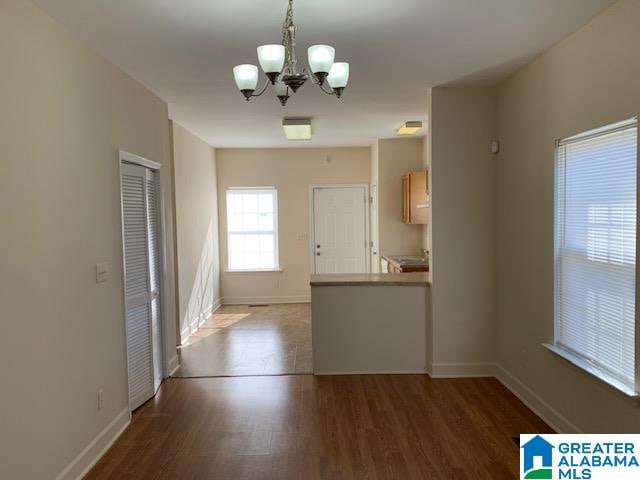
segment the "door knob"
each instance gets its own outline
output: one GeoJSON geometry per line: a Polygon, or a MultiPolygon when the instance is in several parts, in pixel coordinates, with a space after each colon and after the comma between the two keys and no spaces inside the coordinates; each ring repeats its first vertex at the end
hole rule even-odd
{"type": "Polygon", "coordinates": [[[320,252],[317,252],[316,255],[319,256],[321,255],[320,252]]]}
{"type": "Polygon", "coordinates": [[[318,244],[317,247],[318,248],[322,247],[318,244]]]}

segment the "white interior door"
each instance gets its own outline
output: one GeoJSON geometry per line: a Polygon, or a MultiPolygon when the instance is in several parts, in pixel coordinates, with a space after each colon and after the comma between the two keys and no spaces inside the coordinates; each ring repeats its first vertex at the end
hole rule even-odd
{"type": "Polygon", "coordinates": [[[123,163],[121,167],[121,176],[124,254],[127,352],[130,409],[134,410],[154,395],[162,380],[160,320],[160,283],[159,240],[157,190],[154,171],[141,166],[123,163]]]}
{"type": "Polygon", "coordinates": [[[368,198],[366,186],[337,186],[333,187],[313,187],[313,246],[314,272],[319,274],[328,273],[367,273],[369,264],[368,253],[368,236],[367,213],[368,198]]]}

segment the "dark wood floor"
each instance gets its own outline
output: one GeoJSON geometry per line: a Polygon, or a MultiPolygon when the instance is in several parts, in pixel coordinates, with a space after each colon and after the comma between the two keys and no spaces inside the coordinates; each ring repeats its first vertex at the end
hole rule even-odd
{"type": "Polygon", "coordinates": [[[91,479],[200,479],[223,480],[268,479],[409,479],[510,480],[518,478],[519,450],[511,438],[521,433],[551,432],[550,428],[527,408],[495,379],[433,379],[419,375],[387,375],[318,377],[299,375],[225,378],[170,379],[163,384],[157,396],[135,412],[131,425],[86,478],[91,479]]]}

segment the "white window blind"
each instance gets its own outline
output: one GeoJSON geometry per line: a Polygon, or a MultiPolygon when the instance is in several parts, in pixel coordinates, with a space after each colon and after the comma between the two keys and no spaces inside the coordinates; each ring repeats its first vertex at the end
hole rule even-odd
{"type": "Polygon", "coordinates": [[[278,269],[277,200],[277,190],[273,188],[253,188],[249,189],[229,189],[226,194],[227,206],[228,260],[228,269],[237,271],[250,270],[271,270],[278,269]]]}
{"type": "Polygon", "coordinates": [[[556,212],[555,345],[580,357],[595,367],[630,387],[634,387],[636,374],[635,359],[636,294],[637,120],[633,119],[562,140],[558,144],[556,154],[556,212]]]}

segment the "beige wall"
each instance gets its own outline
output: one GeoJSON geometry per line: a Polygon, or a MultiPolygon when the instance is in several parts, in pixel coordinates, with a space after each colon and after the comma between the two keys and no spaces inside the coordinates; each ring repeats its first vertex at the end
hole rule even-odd
{"type": "MultiPolygon", "coordinates": [[[[128,419],[128,408],[122,282],[121,217],[120,213],[118,148],[163,163],[162,169],[169,261],[167,266],[173,279],[173,225],[167,104],[85,46],[30,3],[22,0],[1,0],[0,5],[0,55],[3,73],[0,77],[0,144],[3,150],[0,165],[0,273],[2,393],[0,397],[0,479],[55,479],[113,420],[117,421],[106,433],[107,441],[128,419]],[[95,263],[109,262],[109,281],[95,284],[95,263]],[[104,409],[97,410],[97,390],[104,388],[104,409]]],[[[81,472],[86,457],[62,478],[76,478],[81,472]]],[[[104,446],[105,436],[86,453],[91,456],[104,446]]],[[[168,312],[173,325],[175,305],[170,302],[168,312]]],[[[174,284],[166,285],[169,298],[174,297],[174,284]]]]}
{"type": "Polygon", "coordinates": [[[314,184],[355,183],[369,184],[371,153],[368,147],[348,148],[260,149],[216,149],[218,173],[218,190],[220,231],[221,285],[223,303],[232,303],[290,301],[309,301],[310,295],[309,278],[311,265],[309,236],[309,187],[314,184]],[[279,253],[282,272],[230,273],[224,271],[227,267],[226,188],[244,186],[275,186],[278,190],[279,216],[279,253]]]}
{"type": "Polygon", "coordinates": [[[454,88],[441,87],[432,89],[430,125],[432,192],[432,253],[431,258],[433,325],[433,374],[438,375],[455,375],[463,372],[486,371],[494,356],[493,340],[494,188],[494,172],[495,156],[490,153],[490,143],[495,135],[495,90],[490,88],[454,88]]]}
{"type": "Polygon", "coordinates": [[[220,278],[218,236],[217,186],[215,149],[176,123],[172,121],[173,141],[173,151],[175,186],[176,246],[178,281],[178,330],[181,342],[185,341],[188,336],[196,331],[220,303],[220,278]]]}
{"type": "Polygon", "coordinates": [[[578,429],[595,433],[640,432],[640,415],[638,404],[544,349],[541,344],[553,339],[553,225],[554,139],[563,137],[637,115],[640,111],[640,58],[637,47],[640,43],[640,2],[636,0],[621,0],[589,24],[562,42],[502,84],[499,91],[499,134],[502,148],[498,159],[497,190],[497,359],[519,383],[536,393],[527,397],[531,403],[555,411],[555,421],[565,430],[578,429]]]}
{"type": "Polygon", "coordinates": [[[416,255],[420,254],[422,246],[422,227],[418,225],[407,225],[402,222],[402,176],[412,171],[417,171],[423,169],[423,138],[395,138],[393,139],[382,139],[377,142],[378,150],[377,160],[378,166],[378,174],[379,248],[381,254],[393,254],[416,255]]]}
{"type": "Polygon", "coordinates": [[[426,372],[429,345],[426,320],[429,316],[429,285],[381,285],[371,284],[362,286],[341,286],[313,285],[312,290],[312,314],[313,366],[315,375],[373,373],[422,373],[426,372]]]}

